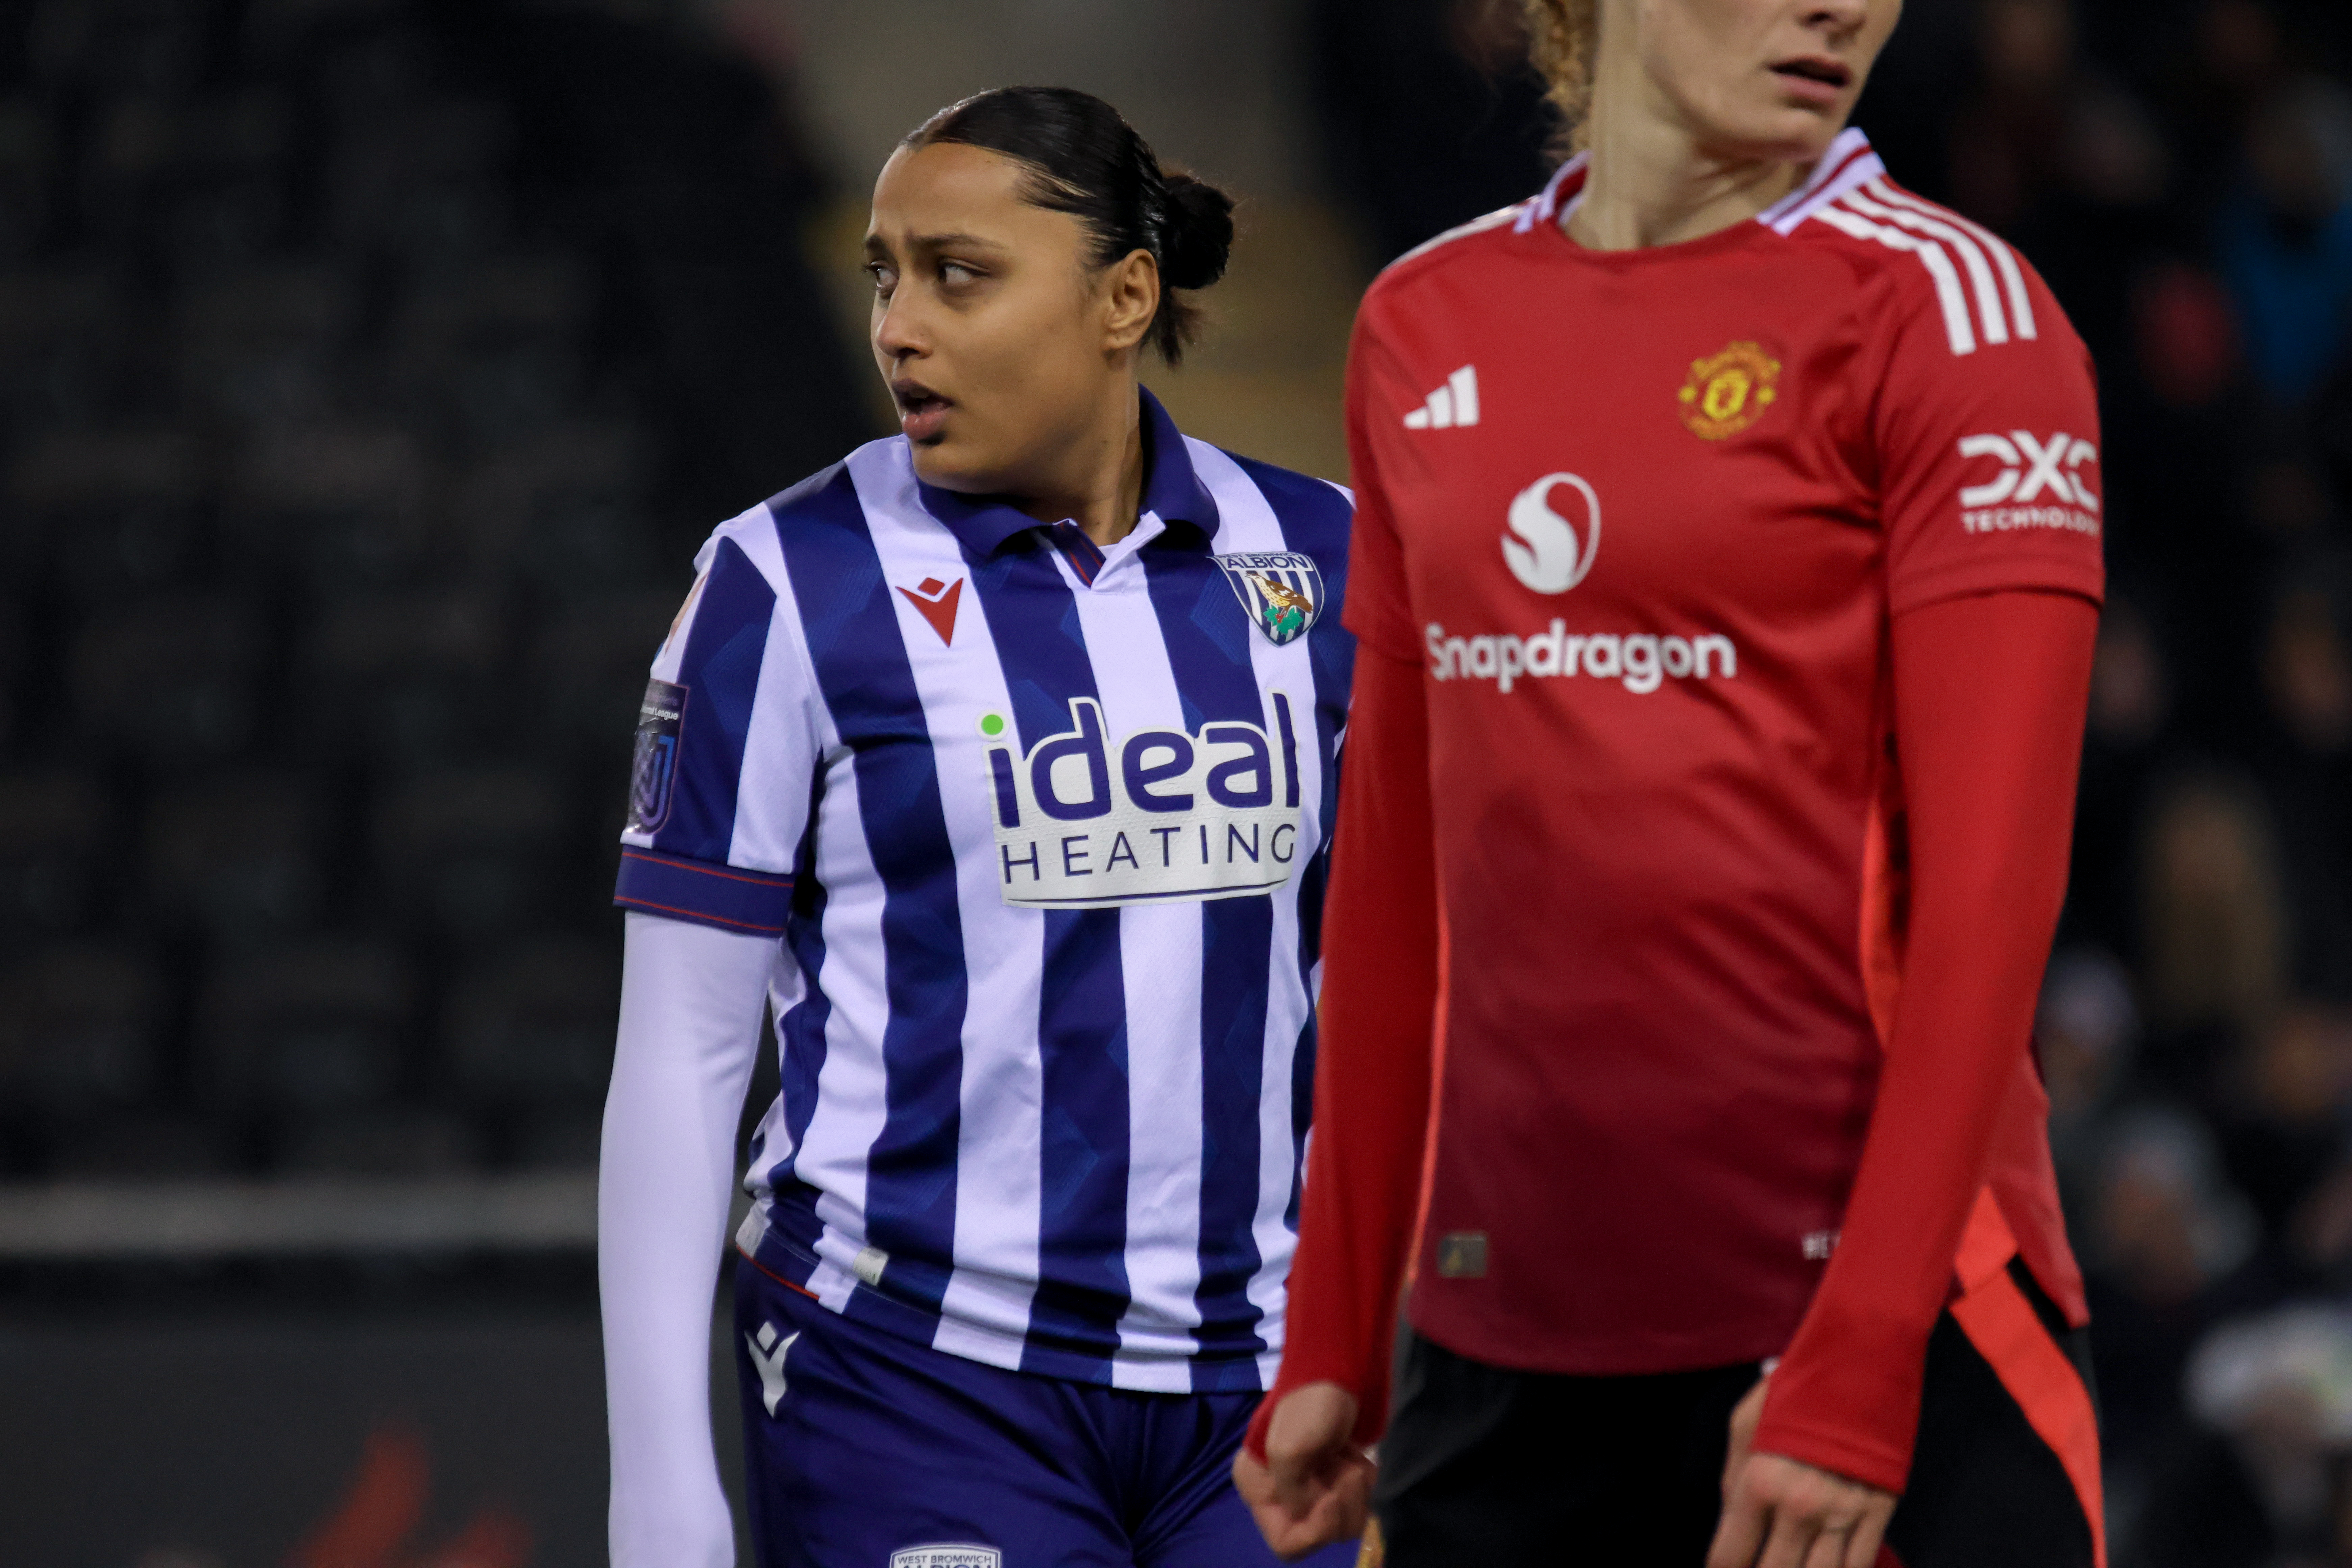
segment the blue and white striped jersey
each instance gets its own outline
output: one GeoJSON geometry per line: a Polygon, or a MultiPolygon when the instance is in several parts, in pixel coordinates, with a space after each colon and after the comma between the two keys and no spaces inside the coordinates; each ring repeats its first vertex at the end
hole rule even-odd
{"type": "Polygon", "coordinates": [[[1186,439],[1146,393],[1148,475],[1139,527],[1106,552],[1076,530],[920,484],[903,437],[880,441],[719,528],[697,559],[701,577],[656,662],[640,724],[617,902],[782,939],[773,988],[782,1091],[761,1124],[747,1184],[757,1203],[737,1242],[755,1262],[849,1315],[982,1362],[1141,1390],[1219,1391],[1265,1387],[1277,1362],[1312,1082],[1318,933],[1354,645],[1339,620],[1350,505],[1343,489],[1186,439]]]}

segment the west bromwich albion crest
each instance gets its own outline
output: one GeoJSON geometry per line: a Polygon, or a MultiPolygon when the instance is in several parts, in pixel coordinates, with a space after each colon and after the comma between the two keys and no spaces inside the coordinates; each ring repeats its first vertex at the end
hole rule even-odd
{"type": "Polygon", "coordinates": [[[1324,587],[1318,566],[1309,555],[1295,552],[1241,552],[1213,556],[1252,621],[1276,646],[1286,646],[1307,633],[1318,621],[1324,603],[1324,587]]]}

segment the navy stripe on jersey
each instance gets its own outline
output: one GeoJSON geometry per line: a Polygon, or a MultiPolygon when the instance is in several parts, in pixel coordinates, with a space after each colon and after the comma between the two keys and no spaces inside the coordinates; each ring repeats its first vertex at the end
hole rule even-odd
{"type": "MultiPolygon", "coordinates": [[[[1129,1169],[1127,1045],[1118,910],[1045,910],[1045,948],[1038,1027],[1042,1076],[1040,1272],[1022,1363],[1024,1369],[1079,1377],[1102,1377],[1118,1346],[1118,1324],[1131,1300],[1125,1264],[1127,1182],[1129,1169]]],[[[1014,726],[1024,752],[1039,740],[1069,728],[1072,698],[1100,700],[1073,596],[1045,550],[1015,544],[974,565],[972,579],[1013,700],[1014,726]]]]}
{"type": "Polygon", "coordinates": [[[651,847],[663,853],[721,864],[730,860],[744,749],[776,597],[761,573],[731,540],[721,540],[708,572],[677,679],[689,695],[680,728],[675,800],[651,847]]]}
{"type": "Polygon", "coordinates": [[[885,899],[881,920],[889,1011],[883,1039],[886,1121],[868,1154],[865,1216],[868,1243],[889,1255],[876,1289],[935,1313],[945,1291],[953,1246],[963,1016],[968,989],[950,844],[926,718],[897,623],[897,611],[847,468],[824,481],[779,499],[775,522],[821,693],[853,755],[859,814],[885,899]]]}
{"type": "MultiPolygon", "coordinates": [[[[787,925],[787,942],[803,980],[804,994],[777,1023],[780,1080],[779,1097],[787,1147],[767,1178],[780,1192],[792,1176],[792,1164],[818,1102],[818,1082],[827,1054],[826,1026],[833,1008],[823,984],[826,949],[823,925],[828,893],[815,870],[816,826],[824,805],[824,773],[818,769],[813,784],[808,819],[795,858],[794,891],[787,925]]],[[[804,1260],[814,1268],[816,1231],[811,1231],[805,1240],[804,1260]]]]}
{"type": "MultiPolygon", "coordinates": [[[[1204,902],[1201,1003],[1203,1143],[1200,1199],[1200,1282],[1194,1296],[1202,1327],[1195,1331],[1205,1355],[1192,1363],[1195,1390],[1258,1387],[1255,1361],[1247,1359],[1267,1347],[1254,1329],[1262,1313],[1245,1292],[1261,1262],[1253,1230],[1259,1201],[1260,1116],[1268,1000],[1267,965],[1244,957],[1265,953],[1272,941],[1273,902],[1264,895],[1204,902]]],[[[1223,720],[1261,725],[1267,718],[1252,660],[1247,622],[1231,614],[1231,591],[1219,573],[1170,571],[1157,561],[1148,563],[1150,589],[1190,731],[1223,720]]]]}

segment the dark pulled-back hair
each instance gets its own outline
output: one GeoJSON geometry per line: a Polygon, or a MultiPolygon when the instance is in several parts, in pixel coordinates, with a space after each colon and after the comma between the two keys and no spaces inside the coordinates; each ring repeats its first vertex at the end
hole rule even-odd
{"type": "Polygon", "coordinates": [[[1199,331],[1199,308],[1175,292],[1207,288],[1225,271],[1234,237],[1233,199],[1223,191],[1181,171],[1164,168],[1144,140],[1110,104],[1087,93],[1064,88],[1010,87],[983,92],[940,110],[903,139],[907,148],[957,142],[995,152],[1029,166],[1023,199],[1041,207],[1075,216],[1093,236],[1093,264],[1105,267],[1139,249],[1150,253],[1159,268],[1163,292],[1148,333],[1163,358],[1173,366],[1199,331]]]}

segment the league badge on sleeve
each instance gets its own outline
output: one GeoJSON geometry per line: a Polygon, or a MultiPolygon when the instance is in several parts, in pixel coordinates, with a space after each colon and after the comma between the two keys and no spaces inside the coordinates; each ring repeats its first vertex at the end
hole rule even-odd
{"type": "Polygon", "coordinates": [[[673,797],[679,739],[688,691],[687,687],[653,679],[648,683],[641,706],[635,737],[625,832],[651,836],[666,823],[673,797]]]}
{"type": "Polygon", "coordinates": [[[1311,556],[1296,552],[1244,552],[1213,556],[1252,621],[1275,646],[1285,646],[1305,635],[1319,618],[1325,597],[1320,570],[1311,556]]]}

